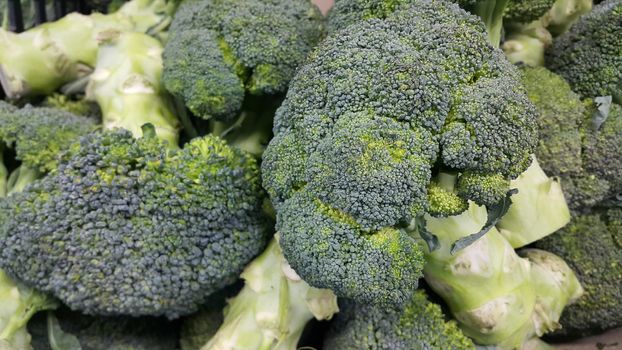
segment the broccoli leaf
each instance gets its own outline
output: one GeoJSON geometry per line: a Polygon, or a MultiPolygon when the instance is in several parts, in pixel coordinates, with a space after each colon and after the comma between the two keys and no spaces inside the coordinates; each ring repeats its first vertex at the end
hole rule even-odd
{"type": "Polygon", "coordinates": [[[459,239],[453,243],[450,253],[453,255],[472,244],[488,232],[491,228],[495,226],[498,222],[508,211],[512,203],[511,196],[519,192],[517,189],[510,189],[504,198],[496,204],[490,207],[487,207],[488,213],[487,221],[481,230],[478,232],[459,239]]]}

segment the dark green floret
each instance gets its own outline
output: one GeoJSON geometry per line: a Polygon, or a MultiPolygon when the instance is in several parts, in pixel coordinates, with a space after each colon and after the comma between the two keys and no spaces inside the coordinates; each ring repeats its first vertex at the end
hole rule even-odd
{"type": "Polygon", "coordinates": [[[518,23],[528,23],[537,20],[548,12],[557,0],[511,0],[505,9],[503,21],[518,23]]]}
{"type": "Polygon", "coordinates": [[[65,154],[58,170],[21,192],[10,197],[2,206],[3,219],[0,263],[9,273],[42,290],[52,293],[72,308],[91,314],[163,315],[174,317],[195,311],[208,295],[235,280],[247,262],[263,248],[267,234],[267,224],[261,212],[262,196],[258,166],[253,157],[227,145],[220,139],[211,135],[192,140],[182,149],[173,149],[146,129],[146,135],[136,140],[129,131],[117,129],[85,136],[65,154]]]}
{"type": "Polygon", "coordinates": [[[454,321],[446,321],[440,307],[428,300],[424,291],[417,291],[409,302],[402,308],[381,308],[367,304],[358,304],[348,300],[340,301],[340,309],[324,343],[324,350],[370,350],[374,349],[391,350],[436,349],[459,350],[476,349],[471,340],[462,333],[454,321]]]}
{"type": "Polygon", "coordinates": [[[622,104],[622,0],[607,0],[595,6],[591,12],[585,15],[566,33],[556,39],[546,53],[546,66],[563,77],[571,84],[572,88],[584,98],[611,95],[616,103],[622,104]]]}
{"type": "Polygon", "coordinates": [[[182,4],[176,14],[170,29],[171,36],[164,50],[164,63],[163,82],[168,90],[182,99],[193,114],[203,119],[232,120],[241,110],[245,94],[262,95],[272,95],[284,92],[297,67],[301,64],[323,34],[323,21],[320,11],[308,0],[283,1],[235,0],[228,1],[206,0],[191,0],[182,4]]]}
{"type": "Polygon", "coordinates": [[[262,158],[263,181],[278,214],[277,225],[284,254],[291,265],[311,286],[332,289],[338,296],[374,303],[403,303],[408,301],[421,275],[420,249],[408,228],[419,217],[429,212],[440,216],[455,215],[466,209],[466,200],[492,202],[510,189],[508,181],[529,167],[537,139],[536,114],[521,85],[519,71],[487,43],[485,29],[480,20],[448,2],[423,0],[395,12],[384,19],[373,18],[356,23],[331,35],[318,46],[291,82],[286,98],[275,117],[274,136],[262,158]],[[473,185],[466,191],[445,196],[428,195],[440,172],[452,173],[452,183],[460,174],[477,173],[487,180],[484,187],[473,185]]]}
{"type": "Polygon", "coordinates": [[[580,298],[576,304],[568,306],[564,311],[560,320],[564,334],[578,337],[593,334],[599,334],[606,330],[622,326],[622,258],[622,208],[617,208],[596,210],[592,213],[574,217],[570,224],[556,233],[540,241],[536,244],[539,248],[547,250],[556,254],[563,258],[575,272],[585,290],[585,294],[580,298]]]}

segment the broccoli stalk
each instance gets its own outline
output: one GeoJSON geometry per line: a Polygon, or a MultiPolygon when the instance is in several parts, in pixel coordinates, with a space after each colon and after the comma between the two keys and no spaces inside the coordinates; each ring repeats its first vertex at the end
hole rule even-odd
{"type": "Polygon", "coordinates": [[[51,297],[38,291],[34,290],[12,280],[4,271],[0,270],[0,348],[5,349],[16,349],[25,350],[32,349],[30,342],[30,337],[26,325],[30,318],[37,312],[45,310],[54,309],[58,306],[57,301],[51,297]]]}
{"type": "Polygon", "coordinates": [[[276,239],[274,238],[262,254],[250,263],[241,275],[245,282],[245,286],[236,297],[229,300],[224,312],[224,322],[213,337],[201,348],[205,350],[214,349],[232,349],[295,350],[305,325],[312,319],[329,320],[338,311],[336,295],[328,289],[319,289],[310,286],[298,276],[285,260],[276,239]]]}
{"type": "Polygon", "coordinates": [[[521,348],[522,344],[534,337],[557,329],[561,310],[581,294],[580,285],[569,267],[559,258],[547,252],[537,253],[527,252],[527,259],[520,258],[510,244],[494,227],[472,244],[452,255],[449,249],[455,241],[478,231],[486,223],[487,215],[485,208],[471,202],[468,210],[459,215],[444,218],[426,217],[427,229],[439,239],[439,249],[426,252],[426,264],[424,268],[424,276],[429,285],[445,300],[464,333],[480,344],[497,346],[501,349],[521,348]]]}
{"type": "Polygon", "coordinates": [[[530,66],[543,66],[545,50],[552,44],[553,38],[564,33],[578,20],[580,16],[590,11],[592,7],[592,0],[556,0],[545,13],[538,17],[520,16],[515,16],[511,17],[506,15],[505,22],[506,38],[502,45],[502,48],[509,60],[514,63],[521,62],[530,66]]]}
{"type": "Polygon", "coordinates": [[[70,14],[57,21],[44,24],[19,34],[0,29],[0,82],[8,98],[15,99],[36,95],[48,95],[63,85],[89,74],[97,59],[98,37],[101,33],[112,29],[156,33],[170,24],[170,17],[175,7],[173,3],[162,0],[134,0],[125,4],[116,12],[110,15],[94,14],[87,16],[76,13],[70,14]]]}
{"type": "Polygon", "coordinates": [[[518,189],[518,193],[512,196],[512,204],[507,212],[499,221],[496,226],[502,236],[510,243],[513,248],[517,248],[527,245],[553,233],[567,224],[570,220],[570,212],[565,200],[559,180],[555,178],[549,178],[540,167],[538,161],[534,155],[532,165],[515,179],[510,182],[510,187],[518,189]]]}
{"type": "Polygon", "coordinates": [[[474,5],[469,8],[472,13],[481,17],[485,25],[488,35],[488,39],[491,45],[498,47],[501,41],[503,25],[503,15],[507,6],[510,2],[510,0],[478,0],[474,5]]]}
{"type": "Polygon", "coordinates": [[[101,33],[99,39],[100,43],[96,65],[86,90],[87,98],[95,100],[101,108],[102,114],[102,123],[105,129],[122,128],[130,131],[137,137],[142,136],[142,126],[146,124],[152,124],[159,138],[168,142],[169,146],[174,148],[178,147],[179,122],[173,111],[173,106],[161,83],[162,67],[162,44],[157,40],[145,34],[134,32],[122,32],[111,30],[101,33]]]}

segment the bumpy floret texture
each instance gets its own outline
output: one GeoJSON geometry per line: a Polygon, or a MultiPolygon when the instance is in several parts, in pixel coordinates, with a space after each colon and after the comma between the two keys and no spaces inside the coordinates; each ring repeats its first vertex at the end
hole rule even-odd
{"type": "MultiPolygon", "coordinates": [[[[275,116],[275,136],[263,156],[264,184],[279,215],[277,224],[285,257],[295,270],[312,286],[332,289],[337,295],[373,302],[406,302],[415,287],[422,265],[408,263],[403,259],[417,249],[412,238],[396,228],[427,211],[428,191],[439,168],[475,173],[505,180],[487,182],[490,187],[464,191],[465,200],[490,199],[470,194],[503,195],[509,188],[506,180],[527,168],[537,139],[534,108],[528,100],[519,81],[518,71],[496,50],[487,44],[484,27],[479,19],[464,12],[457,5],[439,1],[418,1],[407,9],[397,11],[386,19],[372,19],[355,24],[328,37],[310,56],[309,63],[301,67],[290,85],[286,99],[275,116]],[[391,250],[377,243],[377,236],[385,237],[390,232],[391,250]],[[411,286],[396,291],[393,286],[411,286]],[[359,274],[351,271],[373,271],[359,274]]],[[[435,207],[455,211],[462,203],[454,201],[446,206],[435,203],[435,207]]]]}
{"type": "Polygon", "coordinates": [[[612,95],[618,103],[622,103],[622,0],[609,0],[601,3],[593,8],[591,12],[585,15],[564,34],[556,39],[553,44],[546,52],[546,65],[553,71],[561,75],[570,83],[574,90],[584,98],[592,98],[598,96],[612,95]]]}
{"type": "Polygon", "coordinates": [[[44,172],[53,170],[57,164],[57,156],[79,137],[95,129],[95,124],[93,120],[75,115],[55,108],[40,108],[29,106],[20,109],[0,100],[0,140],[15,150],[16,158],[29,167],[44,172]]]}
{"type": "Polygon", "coordinates": [[[235,0],[230,1],[208,0],[197,0],[184,3],[177,12],[170,29],[171,35],[163,54],[164,63],[163,80],[167,89],[182,98],[190,110],[198,117],[225,120],[235,117],[242,107],[245,91],[256,95],[283,93],[295,71],[322,35],[323,21],[320,11],[308,0],[283,1],[235,0]]]}
{"type": "Polygon", "coordinates": [[[622,326],[622,258],[622,208],[613,208],[600,210],[573,218],[571,223],[556,233],[536,243],[537,247],[555,253],[566,261],[576,274],[585,290],[585,294],[580,298],[576,304],[568,306],[564,311],[560,320],[564,334],[576,336],[596,334],[608,329],[622,326]]]}
{"type": "Polygon", "coordinates": [[[615,103],[611,105],[606,119],[600,124],[594,124],[596,110],[594,102],[589,99],[582,102],[562,77],[541,67],[523,69],[523,80],[529,96],[539,112],[538,122],[540,137],[536,153],[542,167],[549,176],[559,176],[570,208],[574,210],[583,210],[615,196],[622,191],[622,107],[615,103]]]}
{"type": "Polygon", "coordinates": [[[340,309],[324,343],[324,350],[383,350],[442,349],[455,350],[476,349],[471,340],[462,333],[454,321],[445,322],[441,308],[427,299],[425,292],[419,290],[404,308],[381,308],[367,304],[359,304],[346,300],[340,302],[340,309]]]}
{"type": "MultiPolygon", "coordinates": [[[[64,308],[53,312],[55,317],[62,332],[77,339],[81,349],[96,350],[167,350],[176,349],[179,337],[179,328],[177,323],[169,321],[163,318],[145,317],[136,318],[130,317],[97,317],[84,315],[77,312],[72,312],[64,308]]],[[[49,331],[46,314],[40,314],[28,323],[28,327],[33,337],[32,345],[34,349],[69,349],[68,345],[56,343],[54,347],[50,347],[49,331]]],[[[52,337],[57,341],[62,339],[55,329],[52,337]]]]}
{"type": "Polygon", "coordinates": [[[360,21],[375,18],[382,19],[388,17],[394,12],[401,9],[410,4],[414,3],[417,0],[337,0],[329,12],[327,20],[327,29],[330,33],[360,21]]]}
{"type": "Polygon", "coordinates": [[[129,131],[117,129],[83,137],[64,158],[57,171],[2,204],[2,217],[0,266],[23,281],[44,291],[52,293],[72,308],[91,314],[165,315],[171,317],[193,312],[209,294],[234,281],[248,261],[262,250],[267,233],[267,226],[261,213],[262,197],[259,181],[259,172],[254,158],[228,146],[221,140],[213,136],[194,139],[181,150],[169,150],[165,142],[153,137],[133,138],[129,131]]]}
{"type": "Polygon", "coordinates": [[[538,19],[544,15],[549,11],[556,1],[557,0],[510,0],[505,9],[503,19],[508,22],[523,23],[529,23],[538,19]]]}

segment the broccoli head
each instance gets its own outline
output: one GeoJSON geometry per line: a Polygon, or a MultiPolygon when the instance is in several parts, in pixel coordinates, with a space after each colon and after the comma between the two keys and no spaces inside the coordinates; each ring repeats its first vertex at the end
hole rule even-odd
{"type": "Polygon", "coordinates": [[[257,95],[271,95],[285,92],[286,88],[296,69],[321,37],[323,29],[323,19],[318,9],[308,0],[283,1],[235,0],[231,1],[198,0],[184,2],[176,14],[170,29],[171,34],[164,51],[164,63],[163,82],[168,90],[182,99],[193,114],[204,119],[228,120],[236,116],[240,111],[246,93],[257,95]]]}
{"type": "Polygon", "coordinates": [[[548,175],[560,177],[562,186],[569,205],[573,210],[581,210],[595,205],[604,200],[614,197],[622,191],[622,106],[612,103],[604,114],[597,109],[601,106],[589,99],[582,102],[562,77],[543,68],[523,68],[523,81],[528,92],[530,100],[534,103],[539,112],[538,122],[540,138],[536,152],[542,167],[548,175]]]}
{"type": "Polygon", "coordinates": [[[546,52],[546,64],[548,68],[564,77],[570,83],[574,90],[584,98],[611,95],[618,104],[622,104],[622,28],[620,24],[622,20],[622,0],[607,0],[594,7],[592,11],[581,18],[569,31],[557,38],[546,52]]]}
{"type": "Polygon", "coordinates": [[[253,157],[227,145],[212,135],[192,140],[182,149],[172,149],[145,127],[146,135],[136,140],[129,131],[118,129],[87,135],[71,147],[54,173],[9,198],[2,206],[2,217],[0,266],[29,284],[55,295],[73,309],[78,309],[90,314],[164,315],[174,317],[195,311],[209,294],[235,281],[244,266],[264,245],[268,225],[261,212],[262,198],[258,167],[253,157]]]}
{"type": "Polygon", "coordinates": [[[565,335],[581,336],[600,333],[605,330],[622,326],[622,274],[622,207],[606,209],[598,209],[588,214],[582,214],[572,219],[571,223],[556,233],[536,243],[537,247],[557,254],[567,262],[577,275],[585,290],[585,294],[579,299],[577,303],[568,307],[563,313],[560,320],[562,331],[565,335]]]}
{"type": "Polygon", "coordinates": [[[510,0],[505,10],[503,20],[509,22],[528,23],[538,19],[551,9],[557,0],[510,0]]]}
{"type": "Polygon", "coordinates": [[[418,290],[404,307],[381,308],[377,306],[368,304],[358,304],[349,300],[340,300],[340,310],[331,326],[329,333],[324,342],[324,350],[369,350],[373,349],[384,350],[437,349],[462,350],[476,348],[471,340],[462,333],[454,321],[446,322],[440,307],[428,300],[425,292],[418,290]]]}
{"type": "Polygon", "coordinates": [[[337,295],[361,302],[404,303],[409,299],[421,274],[422,263],[420,249],[406,227],[431,208],[439,216],[456,214],[465,209],[467,199],[483,204],[500,201],[509,189],[509,179],[518,175],[529,166],[537,138],[536,114],[521,85],[518,71],[487,43],[485,30],[480,20],[450,2],[420,1],[383,19],[362,21],[336,32],[320,44],[292,81],[286,99],[275,115],[274,136],[263,157],[263,181],[277,211],[277,227],[282,236],[281,244],[286,258],[295,270],[313,287],[333,289],[337,295]],[[435,196],[430,200],[428,189],[436,184],[436,177],[441,169],[463,177],[456,195],[431,191],[435,196]]]}

